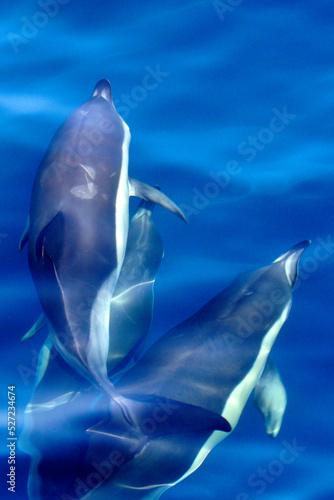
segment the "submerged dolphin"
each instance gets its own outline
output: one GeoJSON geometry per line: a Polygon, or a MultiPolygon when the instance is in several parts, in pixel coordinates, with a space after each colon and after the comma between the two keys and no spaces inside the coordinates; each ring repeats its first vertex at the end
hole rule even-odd
{"type": "Polygon", "coordinates": [[[116,468],[148,444],[148,437],[159,440],[160,461],[162,457],[161,443],[172,434],[186,433],[190,441],[198,439],[198,435],[217,429],[229,431],[231,427],[223,418],[197,407],[160,398],[159,401],[149,398],[125,399],[134,419],[134,426],[128,427],[128,422],[117,406],[113,407],[111,412],[108,398],[100,393],[72,369],[57,352],[50,339],[47,339],[40,352],[33,396],[25,411],[24,427],[19,440],[20,449],[31,456],[31,463],[29,472],[28,495],[31,500],[61,499],[70,500],[81,497],[105,478],[112,469],[116,468]],[[109,447],[109,435],[105,437],[100,431],[109,418],[114,423],[113,430],[115,436],[113,451],[109,447]],[[150,422],[155,415],[159,423],[159,429],[151,429],[150,422]],[[88,485],[79,478],[87,471],[88,485]],[[98,432],[87,433],[87,427],[98,428],[98,432]],[[95,476],[93,482],[89,481],[91,476],[95,476]],[[148,424],[148,433],[144,430],[148,424]],[[89,469],[93,465],[94,473],[89,469]]]}
{"type": "MultiPolygon", "coordinates": [[[[29,500],[59,499],[58,492],[67,481],[72,481],[79,469],[87,448],[86,429],[105,416],[95,408],[94,401],[102,394],[97,389],[93,390],[88,381],[83,378],[72,368],[68,364],[57,351],[48,336],[39,354],[34,391],[31,399],[25,410],[24,417],[24,424],[18,443],[21,450],[30,455],[31,461],[29,470],[28,493],[29,500]]],[[[107,415],[109,405],[107,401],[105,407],[107,415]]]]}
{"type": "Polygon", "coordinates": [[[33,186],[29,221],[20,243],[20,248],[29,239],[28,253],[30,270],[47,320],[52,342],[67,362],[82,375],[101,388],[118,401],[119,397],[107,376],[106,362],[108,353],[110,300],[123,262],[128,231],[128,199],[130,194],[160,203],[184,219],[182,212],[161,192],[128,177],[128,149],[130,137],[129,129],[113,106],[110,83],[102,79],[96,86],[91,99],[75,110],[56,133],[38,169],[33,186]]]}
{"type": "Polygon", "coordinates": [[[274,363],[269,356],[261,377],[255,386],[254,395],[254,402],[256,406],[263,415],[265,419],[265,423],[267,434],[273,438],[276,437],[280,429],[287,402],[286,391],[282,382],[278,371],[274,363]]]}
{"type": "Polygon", "coordinates": [[[164,254],[162,239],[152,220],[152,213],[154,206],[153,202],[142,201],[132,219],[130,226],[125,256],[122,267],[111,302],[109,332],[109,351],[107,363],[109,376],[117,372],[122,368],[126,366],[146,338],[150,328],[152,319],[154,298],[154,284],[157,272],[164,254]]]}
{"type": "Polygon", "coordinates": [[[73,496],[78,493],[77,488],[94,470],[91,463],[106,463],[114,458],[115,450],[119,452],[118,461],[104,471],[103,481],[95,488],[85,487],[89,491],[84,498],[95,500],[107,498],[120,499],[156,499],[171,486],[181,481],[199,467],[210,451],[235,428],[249,396],[261,377],[271,349],[281,328],[286,320],[291,306],[292,290],[296,281],[299,258],[310,242],[305,241],[295,246],[267,267],[240,276],[228,287],[209,302],[191,317],[162,336],[130,370],[117,382],[117,388],[126,399],[127,407],[135,425],[125,421],[124,416],[117,410],[112,413],[110,420],[96,425],[89,430],[90,438],[86,456],[79,476],[66,488],[66,494],[73,496]],[[223,428],[223,422],[227,422],[231,425],[223,428]]]}

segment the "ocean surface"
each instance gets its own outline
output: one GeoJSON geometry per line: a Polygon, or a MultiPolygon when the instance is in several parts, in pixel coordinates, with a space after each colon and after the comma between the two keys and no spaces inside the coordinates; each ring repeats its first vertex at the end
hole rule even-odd
{"type": "MultiPolygon", "coordinates": [[[[198,471],[164,494],[162,499],[223,500],[332,500],[334,496],[333,466],[334,424],[333,344],[334,298],[334,29],[334,5],[331,1],[191,0],[109,2],[105,1],[55,0],[46,15],[44,1],[21,1],[2,3],[0,98],[0,169],[1,361],[1,498],[26,499],[29,457],[16,448],[16,494],[7,491],[7,387],[15,384],[17,436],[23,425],[23,412],[32,394],[38,353],[46,335],[44,331],[22,344],[20,340],[42,312],[28,268],[26,249],[18,253],[18,243],[26,222],[34,174],[54,133],[70,112],[89,98],[98,79],[110,79],[116,107],[131,129],[129,175],[151,185],[158,185],[184,210],[189,220],[188,226],[159,206],[154,213],[154,220],[164,242],[165,254],[156,282],[152,340],[186,318],[231,282],[238,273],[267,265],[299,241],[311,238],[312,244],[301,258],[300,275],[290,315],[271,351],[287,391],[288,403],[281,430],[275,441],[266,435],[263,419],[250,399],[233,434],[214,449],[198,471]],[[280,458],[285,447],[295,446],[294,460],[284,465],[280,458]]],[[[132,213],[139,201],[131,200],[132,213]]]]}

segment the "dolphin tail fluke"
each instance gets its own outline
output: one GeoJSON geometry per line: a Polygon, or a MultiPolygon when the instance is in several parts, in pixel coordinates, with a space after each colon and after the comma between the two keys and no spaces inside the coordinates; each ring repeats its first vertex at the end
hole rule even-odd
{"type": "Polygon", "coordinates": [[[25,228],[21,237],[19,244],[19,251],[21,252],[23,248],[27,242],[29,238],[30,228],[30,216],[28,215],[25,228]]]}
{"type": "Polygon", "coordinates": [[[146,201],[149,201],[162,206],[169,210],[175,214],[186,222],[188,221],[185,216],[179,207],[171,200],[164,194],[160,191],[146,184],[140,182],[134,179],[129,177],[130,191],[130,196],[136,196],[141,198],[146,201]]]}
{"type": "MultiPolygon", "coordinates": [[[[124,486],[122,480],[119,499],[138,498],[146,498],[148,493],[151,499],[152,488],[151,477],[144,477],[151,472],[146,467],[153,466],[161,454],[168,459],[166,470],[157,470],[156,476],[158,485],[165,479],[168,472],[168,463],[172,462],[171,465],[173,472],[177,466],[175,452],[169,453],[169,443],[174,444],[173,435],[182,434],[182,438],[187,442],[191,442],[197,437],[206,439],[213,430],[231,431],[231,427],[226,420],[219,415],[192,405],[156,396],[133,396],[124,398],[129,412],[132,416],[133,424],[124,419],[123,413],[115,401],[111,401],[109,407],[106,399],[101,407],[102,400],[96,404],[102,408],[98,411],[102,418],[98,423],[87,429],[88,444],[84,462],[80,464],[80,473],[83,478],[96,471],[96,463],[105,463],[106,457],[110,456],[111,450],[117,450],[118,467],[125,465],[125,474],[119,469],[120,477],[127,478],[127,465],[129,464],[131,475],[131,463],[134,459],[135,477],[143,473],[143,478],[136,489],[137,482],[132,482],[129,489],[126,481],[124,486]],[[143,495],[138,496],[137,492],[144,491],[143,495]],[[145,487],[149,486],[149,493],[145,487]]],[[[108,486],[108,481],[114,471],[113,466],[103,474],[104,482],[95,489],[91,498],[114,498],[114,491],[115,485],[112,480],[108,486]]],[[[78,488],[75,480],[65,492],[72,498],[74,491],[78,488]]]]}
{"type": "Polygon", "coordinates": [[[128,423],[132,425],[133,421],[129,412],[128,406],[125,401],[125,399],[118,391],[110,380],[107,377],[103,378],[96,378],[96,380],[100,386],[109,397],[111,401],[111,406],[117,408],[121,411],[123,417],[128,423]]]}
{"type": "Polygon", "coordinates": [[[26,340],[34,335],[40,330],[46,326],[47,326],[46,318],[44,314],[42,313],[39,317],[35,323],[23,337],[22,336],[21,342],[26,340]]]}

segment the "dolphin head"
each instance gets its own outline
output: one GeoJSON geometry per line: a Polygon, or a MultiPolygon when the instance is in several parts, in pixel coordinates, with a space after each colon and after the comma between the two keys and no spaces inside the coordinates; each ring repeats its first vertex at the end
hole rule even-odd
{"type": "Polygon", "coordinates": [[[93,97],[101,97],[103,98],[111,104],[112,102],[112,93],[111,86],[109,81],[105,79],[101,79],[95,86],[92,96],[93,97]]]}
{"type": "Polygon", "coordinates": [[[273,265],[277,264],[281,271],[283,267],[284,274],[292,291],[294,287],[298,276],[298,265],[300,257],[310,244],[312,242],[309,240],[305,240],[295,245],[287,252],[282,255],[273,262],[273,265]]]}
{"type": "Polygon", "coordinates": [[[292,299],[292,291],[296,282],[298,274],[298,264],[300,256],[309,245],[311,241],[304,241],[292,247],[290,250],[279,257],[270,265],[252,272],[243,273],[224,291],[220,294],[224,309],[224,315],[231,314],[231,311],[237,310],[240,317],[248,323],[248,319],[254,311],[261,320],[256,327],[260,330],[266,329],[268,325],[272,324],[279,320],[281,327],[287,318],[290,310],[292,299]]]}
{"type": "Polygon", "coordinates": [[[288,315],[291,306],[292,294],[298,275],[298,266],[300,257],[310,244],[310,240],[305,240],[295,245],[289,250],[276,259],[272,264],[258,271],[258,278],[256,284],[257,295],[260,302],[268,298],[273,307],[276,315],[281,315],[285,309],[288,315]]]}

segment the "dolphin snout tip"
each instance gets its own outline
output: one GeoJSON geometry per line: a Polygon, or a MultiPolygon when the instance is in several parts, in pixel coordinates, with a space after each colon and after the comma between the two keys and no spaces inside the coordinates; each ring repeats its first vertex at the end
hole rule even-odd
{"type": "Polygon", "coordinates": [[[101,79],[95,86],[92,96],[93,97],[99,96],[103,98],[109,102],[110,104],[112,101],[112,94],[111,85],[108,79],[101,79]]]}

